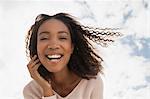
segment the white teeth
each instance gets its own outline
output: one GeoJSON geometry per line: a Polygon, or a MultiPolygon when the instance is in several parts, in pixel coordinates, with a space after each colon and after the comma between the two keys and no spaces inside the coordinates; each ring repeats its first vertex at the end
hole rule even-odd
{"type": "Polygon", "coordinates": [[[53,58],[61,58],[61,55],[57,55],[59,54],[55,55],[57,54],[53,55],[48,55],[48,58],[52,59],[53,58]]]}

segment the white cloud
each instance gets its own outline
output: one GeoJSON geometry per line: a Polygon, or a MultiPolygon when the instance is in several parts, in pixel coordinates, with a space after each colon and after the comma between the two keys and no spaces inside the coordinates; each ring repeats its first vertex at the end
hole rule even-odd
{"type": "MultiPolygon", "coordinates": [[[[29,74],[26,68],[27,61],[25,57],[25,45],[24,41],[25,37],[27,31],[33,23],[36,16],[41,13],[53,14],[59,12],[63,11],[71,13],[76,16],[82,16],[83,12],[80,12],[80,8],[78,4],[73,1],[69,1],[69,3],[61,3],[67,1],[52,2],[46,1],[42,2],[37,2],[29,0],[22,0],[22,2],[15,1],[9,2],[6,1],[0,4],[0,15],[2,14],[4,16],[0,16],[0,20],[3,23],[0,23],[1,28],[0,37],[0,65],[4,65],[4,68],[0,68],[0,76],[2,79],[0,86],[0,98],[3,97],[6,99],[6,97],[11,97],[11,99],[14,97],[18,99],[22,97],[22,89],[26,83],[30,80],[29,74]],[[1,5],[6,5],[2,7],[1,5]]],[[[144,57],[133,56],[129,55],[135,50],[129,45],[124,45],[118,41],[107,48],[100,48],[100,55],[102,55],[105,61],[105,71],[106,75],[105,76],[106,88],[105,95],[106,99],[148,99],[149,95],[150,83],[145,80],[145,76],[150,76],[150,62],[145,59],[144,57]],[[135,90],[137,86],[143,86],[146,85],[146,87],[135,90]]],[[[139,40],[141,37],[146,38],[150,37],[150,31],[148,27],[150,27],[150,16],[149,9],[145,10],[139,2],[132,0],[132,2],[125,0],[123,2],[119,0],[115,0],[115,2],[111,0],[103,1],[95,0],[97,1],[88,1],[91,11],[93,12],[98,23],[94,23],[94,21],[86,19],[81,21],[86,22],[91,25],[103,26],[110,27],[123,27],[125,35],[135,35],[135,43],[139,49],[143,48],[139,40]],[[133,9],[133,17],[129,18],[124,26],[121,24],[123,11],[128,11],[129,9],[133,9]],[[130,4],[126,10],[125,6],[126,4],[130,4]]],[[[84,11],[84,8],[81,10],[84,11]]]]}
{"type": "Polygon", "coordinates": [[[125,99],[132,99],[134,96],[134,99],[143,99],[143,97],[145,97],[144,99],[148,99],[148,94],[140,92],[144,91],[148,93],[148,91],[150,86],[149,82],[147,82],[145,81],[145,77],[146,75],[150,75],[150,73],[148,73],[149,69],[148,67],[150,64],[149,62],[145,63],[146,59],[142,58],[144,57],[139,57],[131,56],[130,54],[133,50],[130,46],[124,45],[118,43],[115,45],[113,45],[108,48],[109,49],[104,49],[102,53],[104,53],[103,56],[106,63],[105,62],[106,66],[105,70],[106,76],[105,75],[106,88],[105,93],[106,99],[120,99],[118,98],[125,99]],[[144,86],[142,85],[147,86],[138,90],[132,90],[138,86],[144,86]],[[135,95],[140,95],[139,97],[135,95]]]}

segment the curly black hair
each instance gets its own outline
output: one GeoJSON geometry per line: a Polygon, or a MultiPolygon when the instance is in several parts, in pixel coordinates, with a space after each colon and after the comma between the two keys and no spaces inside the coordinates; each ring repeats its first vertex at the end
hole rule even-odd
{"type": "MultiPolygon", "coordinates": [[[[59,13],[52,16],[44,14],[41,14],[37,16],[35,22],[32,26],[28,32],[26,39],[26,53],[31,57],[35,55],[37,55],[37,32],[42,23],[50,19],[56,19],[62,21],[68,28],[71,34],[71,39],[74,46],[74,50],[73,53],[70,58],[68,65],[67,65],[69,69],[77,75],[85,79],[88,79],[95,78],[98,73],[103,73],[102,69],[103,69],[102,63],[103,59],[97,54],[94,48],[90,42],[88,41],[90,40],[98,44],[100,44],[104,46],[108,44],[108,42],[112,42],[115,40],[110,39],[110,37],[117,36],[121,35],[120,34],[119,32],[113,32],[111,28],[105,28],[103,29],[99,28],[95,28],[82,25],[77,21],[76,22],[75,17],[71,16],[70,14],[64,13],[59,13]]],[[[50,79],[51,72],[49,72],[42,64],[38,69],[38,71],[42,77],[43,77],[47,80],[50,79]]]]}

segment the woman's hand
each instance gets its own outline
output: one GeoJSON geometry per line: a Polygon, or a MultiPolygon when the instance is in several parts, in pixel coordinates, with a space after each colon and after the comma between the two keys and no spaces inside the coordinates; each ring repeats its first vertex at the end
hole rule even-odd
{"type": "Polygon", "coordinates": [[[43,93],[45,97],[52,96],[53,94],[51,84],[47,81],[41,76],[40,75],[38,71],[38,69],[41,64],[39,59],[37,59],[37,55],[34,55],[31,59],[27,66],[31,76],[42,88],[43,89],[43,93]]]}

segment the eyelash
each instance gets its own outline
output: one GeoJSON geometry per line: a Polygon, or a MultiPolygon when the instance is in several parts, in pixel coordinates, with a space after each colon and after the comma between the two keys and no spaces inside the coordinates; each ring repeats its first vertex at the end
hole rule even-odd
{"type": "MultiPolygon", "coordinates": [[[[58,39],[63,40],[67,40],[67,38],[65,37],[61,37],[58,39]]],[[[49,38],[42,38],[39,40],[47,40],[49,38]]]]}
{"type": "Polygon", "coordinates": [[[68,38],[62,37],[58,39],[65,40],[68,38]]]}
{"type": "Polygon", "coordinates": [[[39,40],[47,40],[49,38],[42,38],[39,40]]]}

